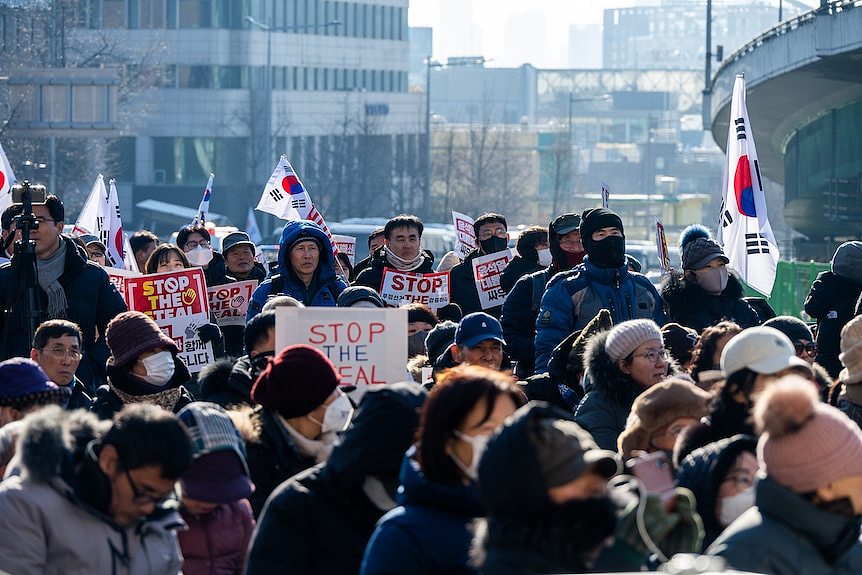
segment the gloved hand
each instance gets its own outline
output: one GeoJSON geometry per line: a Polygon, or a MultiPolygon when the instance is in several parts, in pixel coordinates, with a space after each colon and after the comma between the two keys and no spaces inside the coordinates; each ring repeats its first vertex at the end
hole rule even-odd
{"type": "Polygon", "coordinates": [[[222,333],[217,324],[211,323],[206,323],[197,328],[197,334],[200,340],[206,343],[211,343],[212,345],[215,358],[219,358],[224,356],[224,342],[222,333]]]}
{"type": "Polygon", "coordinates": [[[701,517],[697,514],[695,495],[688,489],[679,487],[675,489],[674,504],[672,508],[670,514],[678,517],[678,522],[660,541],[656,541],[663,552],[669,558],[678,553],[700,553],[705,533],[701,517]]]}

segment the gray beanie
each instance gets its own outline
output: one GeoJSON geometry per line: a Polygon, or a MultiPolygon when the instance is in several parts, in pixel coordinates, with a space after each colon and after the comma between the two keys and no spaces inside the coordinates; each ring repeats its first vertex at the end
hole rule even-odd
{"type": "Polygon", "coordinates": [[[645,319],[638,319],[623,322],[610,329],[606,342],[605,349],[610,358],[615,361],[626,358],[641,345],[651,340],[664,341],[659,327],[653,320],[645,319]]]}
{"type": "Polygon", "coordinates": [[[862,241],[849,241],[840,245],[837,249],[833,257],[831,264],[831,269],[834,274],[844,277],[862,285],[862,241]]]}
{"type": "Polygon", "coordinates": [[[729,260],[718,243],[712,236],[708,229],[699,225],[691,225],[684,229],[680,236],[680,256],[683,270],[696,270],[704,267],[715,258],[720,258],[729,264],[729,260]]]}

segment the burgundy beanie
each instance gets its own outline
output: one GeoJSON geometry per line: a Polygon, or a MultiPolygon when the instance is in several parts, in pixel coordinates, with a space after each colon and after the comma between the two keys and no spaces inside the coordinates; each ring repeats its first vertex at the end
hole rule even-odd
{"type": "Polygon", "coordinates": [[[118,367],[128,364],[142,354],[160,347],[166,347],[176,354],[179,350],[175,342],[164,333],[150,316],[138,311],[128,311],[117,315],[109,323],[105,332],[107,344],[111,351],[114,365],[118,367]]]}
{"type": "Polygon", "coordinates": [[[323,403],[340,383],[340,377],[333,363],[319,349],[307,345],[300,344],[285,347],[269,362],[252,387],[251,394],[252,400],[266,409],[276,411],[285,418],[299,417],[308,414],[323,403]]]}
{"type": "Polygon", "coordinates": [[[797,493],[808,493],[827,486],[840,479],[862,475],[862,430],[839,409],[819,402],[816,386],[800,376],[790,375],[769,386],[755,402],[754,419],[760,435],[757,454],[761,470],[778,483],[797,493]]]}

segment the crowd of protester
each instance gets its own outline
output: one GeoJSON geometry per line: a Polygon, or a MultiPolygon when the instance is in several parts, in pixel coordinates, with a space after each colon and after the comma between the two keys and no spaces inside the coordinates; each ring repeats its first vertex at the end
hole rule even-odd
{"type": "MultiPolygon", "coordinates": [[[[215,361],[192,375],[176,344],[149,315],[129,309],[105,271],[107,247],[96,237],[67,235],[63,201],[52,195],[34,207],[37,327],[31,341],[19,326],[28,319],[13,261],[0,266],[2,357],[0,379],[0,571],[18,575],[53,573],[324,574],[507,574],[636,571],[655,567],[681,552],[722,558],[733,569],[770,574],[862,574],[862,243],[845,242],[811,287],[803,309],[812,322],[774,314],[765,302],[743,297],[743,285],[711,231],[694,224],[679,237],[680,261],[654,286],[626,250],[626,228],[621,216],[606,207],[556,215],[549,225],[524,229],[501,280],[505,301],[483,309],[472,261],[510,249],[508,223],[502,214],[484,213],[475,219],[476,249],[462,258],[451,251],[439,260],[422,245],[423,223],[415,215],[397,215],[368,237],[369,257],[354,264],[334,250],[325,229],[309,221],[286,222],[272,270],[255,256],[257,247],[243,230],[228,234],[215,251],[208,227],[196,224],[179,229],[174,245],[143,229],[130,236],[131,255],[144,275],[201,267],[208,286],[256,280],[244,325],[218,326],[215,318],[193,329],[214,349],[215,361]],[[449,270],[449,305],[407,304],[405,381],[371,385],[364,395],[355,395],[324,351],[305,344],[276,348],[276,307],[386,308],[380,290],[386,268],[416,275],[449,270]]],[[[2,214],[4,260],[12,257],[21,206],[13,205],[2,214]]]]}

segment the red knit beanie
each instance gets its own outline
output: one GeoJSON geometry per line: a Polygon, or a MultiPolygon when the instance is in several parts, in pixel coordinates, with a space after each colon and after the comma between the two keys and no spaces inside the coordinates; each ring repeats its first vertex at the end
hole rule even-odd
{"type": "Polygon", "coordinates": [[[251,392],[252,400],[266,409],[274,410],[286,418],[298,417],[308,414],[323,403],[340,383],[340,377],[333,363],[319,349],[306,345],[299,344],[286,347],[271,360],[253,385],[251,392]]]}
{"type": "Polygon", "coordinates": [[[113,358],[113,364],[118,367],[125,365],[134,360],[143,353],[162,347],[166,347],[175,354],[180,352],[174,341],[166,335],[150,317],[140,311],[128,311],[119,314],[110,321],[105,331],[106,341],[113,358]]]}

